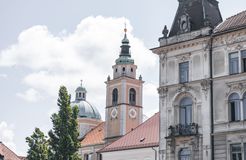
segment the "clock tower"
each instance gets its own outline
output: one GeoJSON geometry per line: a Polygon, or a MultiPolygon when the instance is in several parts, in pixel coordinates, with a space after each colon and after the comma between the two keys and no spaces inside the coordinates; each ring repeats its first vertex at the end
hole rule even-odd
{"type": "Polygon", "coordinates": [[[105,111],[106,122],[105,139],[107,143],[113,142],[133,129],[142,123],[142,93],[143,83],[141,75],[136,80],[136,73],[137,67],[134,63],[134,60],[131,58],[129,41],[127,37],[127,28],[124,29],[125,34],[122,42],[120,54],[112,68],[113,68],[113,78],[108,77],[106,84],[106,113],[105,111]]]}

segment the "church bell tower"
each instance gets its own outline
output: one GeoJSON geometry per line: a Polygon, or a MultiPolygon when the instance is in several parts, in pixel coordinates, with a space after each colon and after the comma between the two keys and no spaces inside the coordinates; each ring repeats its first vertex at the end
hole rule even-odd
{"type": "Polygon", "coordinates": [[[134,61],[131,57],[129,41],[127,37],[127,28],[124,29],[125,34],[122,42],[120,54],[112,68],[113,68],[113,79],[108,78],[106,82],[107,87],[106,92],[106,110],[105,114],[106,119],[106,123],[105,140],[109,143],[116,140],[142,123],[142,93],[143,83],[141,75],[140,75],[139,79],[136,79],[136,73],[137,67],[134,63],[134,61]]]}

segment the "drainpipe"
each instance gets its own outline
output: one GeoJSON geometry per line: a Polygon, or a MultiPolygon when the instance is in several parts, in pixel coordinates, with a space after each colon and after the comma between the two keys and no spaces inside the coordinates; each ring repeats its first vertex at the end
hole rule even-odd
{"type": "Polygon", "coordinates": [[[212,49],[213,45],[213,38],[212,31],[211,29],[210,42],[209,48],[210,60],[210,65],[209,63],[210,67],[210,103],[211,119],[211,136],[210,134],[211,138],[211,160],[214,160],[214,114],[213,97],[213,47],[212,49]]]}
{"type": "Polygon", "coordinates": [[[157,160],[157,150],[153,147],[152,146],[152,150],[154,150],[155,154],[155,160],[157,160]]]}

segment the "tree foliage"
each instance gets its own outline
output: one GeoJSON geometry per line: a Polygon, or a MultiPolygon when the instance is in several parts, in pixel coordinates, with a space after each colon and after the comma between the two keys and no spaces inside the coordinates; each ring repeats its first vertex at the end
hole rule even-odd
{"type": "Polygon", "coordinates": [[[27,158],[29,160],[48,160],[48,143],[47,138],[44,134],[39,128],[35,128],[35,130],[31,136],[26,138],[26,142],[28,143],[29,149],[27,153],[28,153],[27,158]]]}
{"type": "Polygon", "coordinates": [[[70,105],[70,97],[71,97],[68,93],[66,87],[62,86],[61,85],[59,92],[58,104],[59,108],[59,112],[52,115],[51,120],[52,118],[53,128],[49,133],[50,138],[49,142],[50,146],[50,159],[55,160],[78,160],[80,159],[78,153],[77,153],[80,146],[78,139],[79,134],[78,129],[77,119],[78,111],[78,107],[73,107],[73,109],[70,105]]]}

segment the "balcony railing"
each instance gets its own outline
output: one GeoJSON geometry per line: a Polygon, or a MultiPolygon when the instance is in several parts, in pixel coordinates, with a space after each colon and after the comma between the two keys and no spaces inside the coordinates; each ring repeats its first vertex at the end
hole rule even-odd
{"type": "Polygon", "coordinates": [[[179,124],[175,126],[171,126],[168,128],[169,132],[169,137],[174,136],[188,136],[197,135],[198,133],[198,124],[192,123],[190,124],[179,124]]]}

